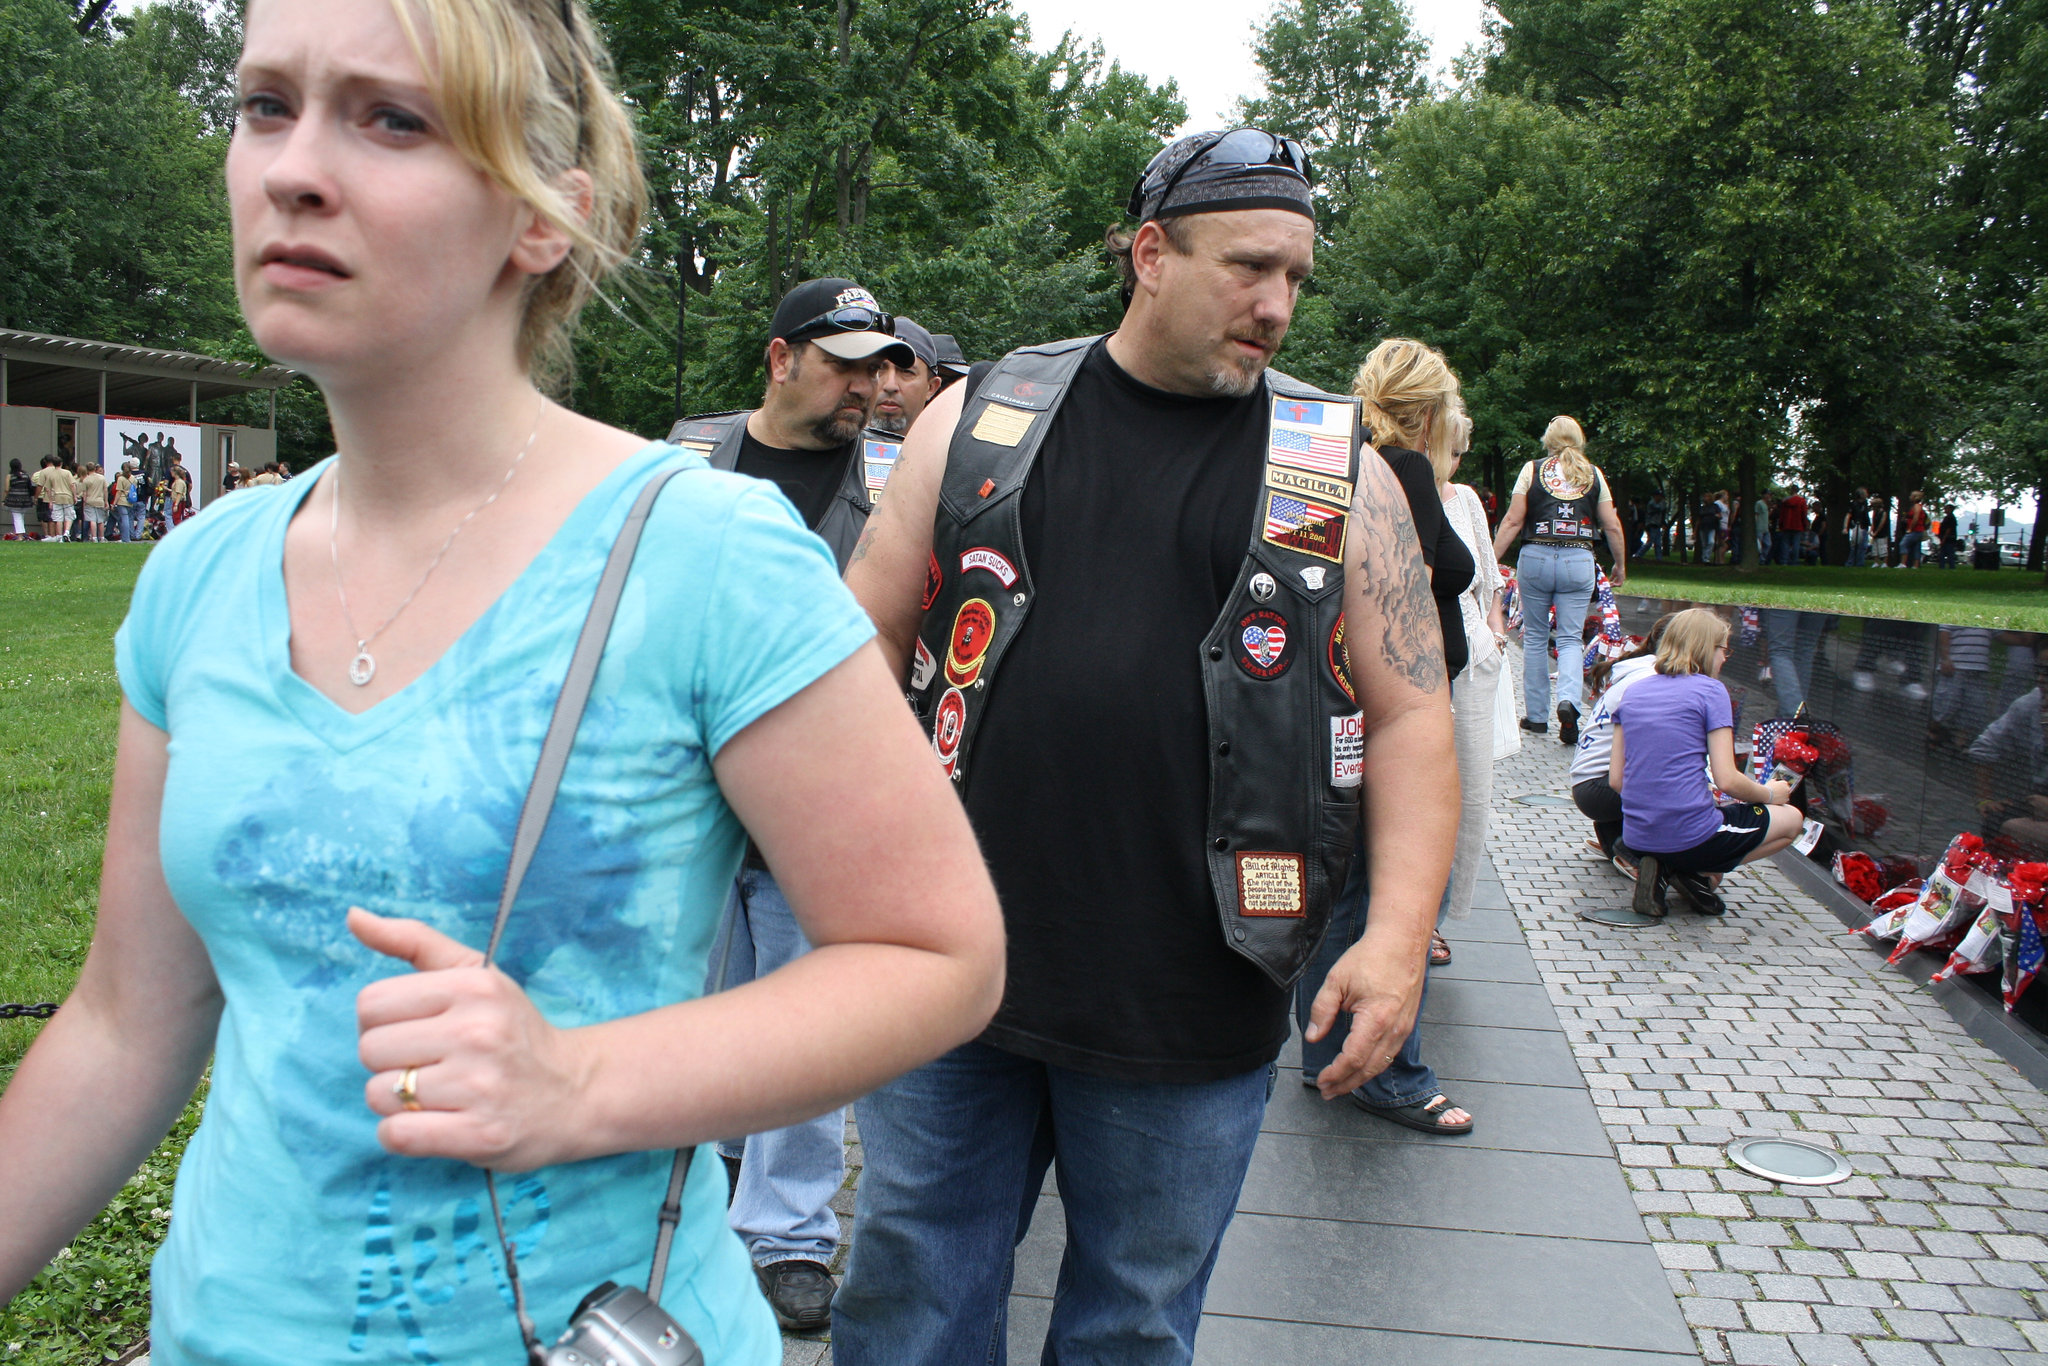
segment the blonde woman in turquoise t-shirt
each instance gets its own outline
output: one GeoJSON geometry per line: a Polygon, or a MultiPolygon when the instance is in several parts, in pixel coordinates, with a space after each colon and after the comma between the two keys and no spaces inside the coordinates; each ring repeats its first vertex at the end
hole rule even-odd
{"type": "MultiPolygon", "coordinates": [[[[124,695],[97,932],[79,983],[0,1096],[0,1169],[35,1177],[0,1184],[0,1302],[12,1296],[71,1238],[155,1146],[213,1060],[206,1116],[182,1163],[169,1235],[154,1267],[152,1357],[162,1366],[196,1362],[517,1361],[525,1352],[481,1169],[493,1168],[526,1305],[546,1341],[599,1281],[645,1282],[671,1151],[823,1112],[979,1033],[1001,995],[1001,921],[967,823],[824,549],[773,489],[576,415],[543,397],[592,282],[633,249],[642,199],[631,129],[582,6],[419,0],[400,11],[385,0],[256,0],[249,8],[227,177],[238,293],[257,344],[322,387],[339,453],[302,478],[211,506],[149,559],[116,647],[124,695]],[[641,489],[673,471],[648,520],[562,786],[493,968],[480,967],[520,803],[606,554],[641,489]],[[751,833],[818,950],[745,988],[698,1000],[719,908],[751,833]]],[[[714,1362],[767,1366],[782,1354],[743,1248],[723,1224],[723,1176],[707,1151],[690,1173],[661,1301],[714,1362]]]]}

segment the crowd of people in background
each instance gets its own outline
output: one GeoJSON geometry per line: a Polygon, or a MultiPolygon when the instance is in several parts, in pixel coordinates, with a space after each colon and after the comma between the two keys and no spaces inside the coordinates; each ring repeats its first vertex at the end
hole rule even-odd
{"type": "MultiPolygon", "coordinates": [[[[18,457],[10,458],[1,506],[7,514],[7,525],[0,532],[0,540],[63,543],[141,542],[157,539],[195,514],[193,474],[175,459],[153,480],[136,459],[123,460],[110,474],[99,465],[47,455],[31,475],[18,457]]],[[[292,478],[289,462],[267,462],[252,476],[230,460],[223,473],[219,492],[283,482],[292,478]]]]}
{"type": "Polygon", "coordinates": [[[44,455],[34,475],[26,473],[20,458],[10,458],[4,500],[10,524],[0,539],[65,543],[131,542],[154,539],[192,515],[191,475],[182,464],[171,464],[161,479],[150,481],[133,460],[123,462],[111,476],[98,465],[44,455]]]}
{"type": "MultiPolygon", "coordinates": [[[[1753,541],[1757,565],[1795,566],[1840,563],[1845,567],[1958,568],[1966,554],[1997,539],[1998,518],[1988,527],[1973,519],[1966,537],[1954,502],[1931,503],[1924,491],[1915,490],[1896,500],[1860,486],[1833,507],[1790,483],[1758,492],[1745,511],[1737,494],[1726,488],[1699,493],[1689,509],[1661,488],[1627,500],[1625,521],[1630,554],[1646,561],[1678,560],[1704,564],[1735,564],[1741,559],[1744,536],[1753,541]]],[[[2007,541],[2008,554],[2016,552],[2017,542],[2007,541]]]]}

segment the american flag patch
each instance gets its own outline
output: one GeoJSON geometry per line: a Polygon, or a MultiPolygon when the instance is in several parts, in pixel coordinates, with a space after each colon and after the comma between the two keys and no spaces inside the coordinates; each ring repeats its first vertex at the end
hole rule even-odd
{"type": "Polygon", "coordinates": [[[1336,562],[1340,559],[1344,532],[1344,513],[1340,509],[1269,489],[1263,539],[1269,543],[1303,552],[1336,562]]]}
{"type": "Polygon", "coordinates": [[[1350,476],[1350,442],[1342,437],[1293,429],[1275,424],[1270,437],[1269,454],[1274,464],[1342,478],[1350,476]]]}
{"type": "Polygon", "coordinates": [[[885,442],[867,438],[864,442],[864,481],[872,502],[877,500],[886,485],[901,451],[901,444],[885,442]]]}

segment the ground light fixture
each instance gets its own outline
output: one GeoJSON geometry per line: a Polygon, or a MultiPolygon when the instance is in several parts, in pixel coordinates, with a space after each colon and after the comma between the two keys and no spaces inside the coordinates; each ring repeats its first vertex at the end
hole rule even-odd
{"type": "Polygon", "coordinates": [[[1801,1139],[1778,1136],[1740,1138],[1727,1146],[1726,1153],[1736,1166],[1753,1175],[1780,1184],[1815,1186],[1832,1185],[1846,1180],[1854,1174],[1847,1160],[1835,1149],[1801,1139]]]}

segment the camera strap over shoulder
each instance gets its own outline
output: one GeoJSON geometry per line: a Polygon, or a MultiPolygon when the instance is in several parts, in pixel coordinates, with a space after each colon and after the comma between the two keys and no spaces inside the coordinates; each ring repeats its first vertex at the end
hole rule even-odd
{"type": "MultiPolygon", "coordinates": [[[[586,708],[636,551],[655,500],[680,469],[670,469],[652,477],[632,504],[611,550],[576,643],[518,819],[493,927],[483,958],[487,967],[493,962],[522,883],[542,837],[586,708]]],[[[666,1197],[660,1211],[648,1295],[659,1302],[671,1242],[680,1217],[680,1197],[696,1149],[677,1150],[666,1197]]],[[[486,1168],[487,1188],[521,1333],[531,1359],[540,1360],[538,1336],[528,1314],[511,1241],[507,1238],[493,1173],[486,1168]]]]}

